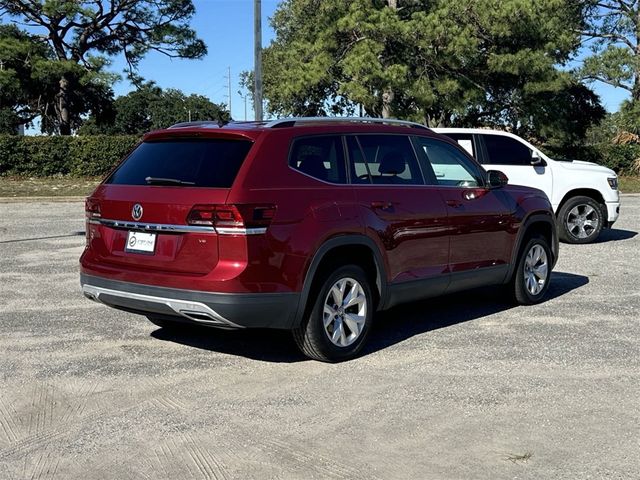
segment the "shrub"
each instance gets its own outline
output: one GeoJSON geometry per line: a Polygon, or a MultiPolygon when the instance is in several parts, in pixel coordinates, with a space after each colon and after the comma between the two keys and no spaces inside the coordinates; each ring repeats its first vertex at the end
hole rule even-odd
{"type": "Polygon", "coordinates": [[[638,160],[640,157],[640,145],[636,144],[632,144],[606,145],[600,145],[597,149],[601,156],[600,161],[596,160],[603,165],[613,169],[616,173],[630,175],[639,173],[637,170],[638,160]]]}
{"type": "Polygon", "coordinates": [[[638,167],[640,164],[640,144],[622,144],[600,143],[575,148],[568,150],[555,149],[548,146],[542,148],[551,158],[564,159],[573,159],[594,162],[612,169],[618,174],[627,175],[632,175],[640,173],[638,167]]]}
{"type": "Polygon", "coordinates": [[[53,136],[22,136],[0,135],[0,175],[32,176],[39,177],[58,175],[83,176],[100,176],[105,174],[114,166],[135,146],[140,137],[135,136],[87,136],[75,137],[53,136]]]}

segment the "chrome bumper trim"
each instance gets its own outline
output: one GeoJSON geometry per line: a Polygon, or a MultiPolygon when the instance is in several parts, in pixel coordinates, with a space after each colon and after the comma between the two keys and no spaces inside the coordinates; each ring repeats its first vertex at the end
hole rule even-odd
{"type": "Polygon", "coordinates": [[[111,307],[108,303],[103,302],[100,297],[104,295],[148,302],[167,306],[177,314],[196,322],[205,324],[231,328],[244,328],[223,317],[204,303],[161,297],[139,294],[118,290],[109,289],[86,284],[82,285],[83,294],[90,299],[111,307]]]}

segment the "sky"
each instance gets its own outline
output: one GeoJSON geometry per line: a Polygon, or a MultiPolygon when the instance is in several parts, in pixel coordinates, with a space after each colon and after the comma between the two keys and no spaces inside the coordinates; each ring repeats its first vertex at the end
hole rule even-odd
{"type": "MultiPolygon", "coordinates": [[[[155,81],[161,88],[177,88],[188,94],[195,93],[209,97],[213,102],[228,104],[228,68],[231,67],[231,102],[232,118],[244,121],[244,101],[238,93],[240,72],[253,69],[254,56],[253,43],[253,0],[193,0],[197,12],[190,24],[208,47],[208,55],[200,60],[191,60],[171,59],[159,53],[151,52],[140,63],[139,72],[145,79],[155,81]]],[[[262,0],[262,11],[263,47],[275,37],[267,19],[273,15],[279,0],[262,0]]],[[[124,80],[115,85],[115,95],[123,95],[134,88],[124,80]]],[[[121,72],[126,68],[123,58],[117,58],[111,66],[111,70],[121,72]]],[[[247,114],[250,119],[254,119],[250,99],[247,103],[247,114]]]]}

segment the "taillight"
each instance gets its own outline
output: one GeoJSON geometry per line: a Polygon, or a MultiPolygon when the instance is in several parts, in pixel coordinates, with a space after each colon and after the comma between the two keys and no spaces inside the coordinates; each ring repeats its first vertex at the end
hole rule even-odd
{"type": "Polygon", "coordinates": [[[87,219],[91,219],[100,218],[101,216],[100,204],[97,200],[89,198],[85,199],[85,214],[87,219]]]}
{"type": "Polygon", "coordinates": [[[275,215],[276,209],[274,205],[239,204],[237,205],[195,205],[191,210],[187,218],[188,225],[205,226],[213,226],[219,234],[228,234],[232,235],[243,234],[261,234],[266,232],[266,228],[269,226],[275,215]]]}

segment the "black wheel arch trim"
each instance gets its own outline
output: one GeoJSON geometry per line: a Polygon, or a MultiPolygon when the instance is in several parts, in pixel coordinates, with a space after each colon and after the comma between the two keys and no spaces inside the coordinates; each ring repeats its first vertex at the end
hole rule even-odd
{"type": "Polygon", "coordinates": [[[554,266],[558,258],[559,242],[556,222],[555,217],[551,212],[534,212],[524,219],[519,229],[516,241],[514,245],[509,269],[505,281],[509,281],[514,273],[518,263],[520,250],[528,230],[533,224],[540,223],[547,223],[550,227],[552,238],[550,246],[553,258],[552,261],[552,266],[554,266]]]}
{"type": "Polygon", "coordinates": [[[584,188],[574,188],[566,192],[558,205],[557,212],[559,212],[563,206],[573,198],[581,196],[584,196],[592,199],[596,202],[601,205],[601,208],[606,208],[606,201],[604,196],[601,191],[596,188],[586,187],[584,188]]]}
{"type": "Polygon", "coordinates": [[[365,235],[357,234],[348,234],[330,238],[325,241],[315,253],[305,275],[305,279],[303,285],[298,301],[294,322],[294,328],[299,326],[302,322],[314,279],[321,263],[325,258],[328,252],[337,247],[350,246],[363,246],[368,248],[372,252],[376,271],[376,283],[380,296],[380,300],[378,304],[378,310],[386,304],[388,289],[386,269],[382,255],[378,246],[373,240],[365,235]]]}

